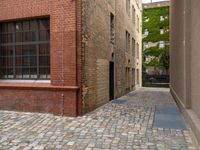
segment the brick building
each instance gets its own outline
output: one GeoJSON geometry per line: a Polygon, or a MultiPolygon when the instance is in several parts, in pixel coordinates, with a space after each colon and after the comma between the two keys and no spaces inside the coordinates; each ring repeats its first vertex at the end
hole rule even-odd
{"type": "Polygon", "coordinates": [[[63,0],[59,1],[47,0],[34,0],[30,2],[23,0],[2,0],[0,7],[0,105],[0,109],[36,112],[48,112],[57,115],[78,116],[90,111],[104,104],[110,100],[118,97],[141,85],[141,16],[141,0],[134,1],[132,0],[121,1],[105,0],[98,1],[76,0],[63,0]]]}

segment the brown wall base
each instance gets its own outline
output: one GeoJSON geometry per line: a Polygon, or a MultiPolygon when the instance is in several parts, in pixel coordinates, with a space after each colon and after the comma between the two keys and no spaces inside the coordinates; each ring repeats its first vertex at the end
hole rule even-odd
{"type": "Polygon", "coordinates": [[[186,109],[184,105],[181,101],[180,99],[173,88],[173,87],[170,86],[170,91],[175,100],[177,104],[184,116],[184,117],[186,120],[188,124],[191,128],[196,137],[197,140],[199,145],[200,145],[200,121],[196,114],[195,114],[193,110],[189,109],[186,109]]]}
{"type": "Polygon", "coordinates": [[[74,117],[77,116],[77,102],[78,88],[76,87],[66,87],[52,86],[48,84],[30,84],[28,83],[24,84],[20,84],[0,83],[0,109],[3,110],[23,111],[26,112],[34,112],[51,113],[55,115],[62,115],[74,117]]]}

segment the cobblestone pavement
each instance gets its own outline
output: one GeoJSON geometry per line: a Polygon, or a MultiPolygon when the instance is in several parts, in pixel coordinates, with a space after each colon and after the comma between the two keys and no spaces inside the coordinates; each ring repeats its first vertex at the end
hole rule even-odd
{"type": "Polygon", "coordinates": [[[133,150],[146,149],[157,150],[195,150],[194,144],[189,131],[184,131],[171,129],[153,128],[153,122],[155,110],[155,105],[162,105],[175,104],[170,95],[168,89],[158,89],[142,88],[134,92],[132,92],[116,101],[113,101],[82,117],[75,118],[63,117],[59,117],[48,114],[14,112],[4,111],[0,111],[0,150],[44,150],[42,149],[50,150],[58,149],[69,150],[97,150],[106,149],[118,150],[122,149],[133,150]]]}

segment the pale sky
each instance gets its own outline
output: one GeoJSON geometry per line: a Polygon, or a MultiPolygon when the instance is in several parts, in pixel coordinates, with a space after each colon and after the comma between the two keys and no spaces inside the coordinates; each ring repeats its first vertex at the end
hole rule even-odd
{"type": "MultiPolygon", "coordinates": [[[[152,1],[150,0],[141,0],[144,2],[142,3],[148,3],[152,1]]],[[[169,1],[167,0],[153,0],[153,2],[165,1],[169,1]]]]}

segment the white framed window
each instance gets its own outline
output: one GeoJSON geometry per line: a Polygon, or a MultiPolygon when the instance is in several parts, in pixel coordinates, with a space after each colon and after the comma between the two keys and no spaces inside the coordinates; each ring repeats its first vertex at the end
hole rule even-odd
{"type": "Polygon", "coordinates": [[[165,17],[164,19],[164,16],[160,16],[160,21],[164,21],[165,17]]]}
{"type": "Polygon", "coordinates": [[[160,41],[159,44],[159,48],[164,48],[165,46],[165,42],[164,41],[160,41]]]}
{"type": "Polygon", "coordinates": [[[146,15],[144,18],[144,22],[148,22],[149,20],[149,19],[146,15]]]}
{"type": "Polygon", "coordinates": [[[144,35],[147,36],[149,35],[149,33],[148,29],[145,29],[144,31],[144,35]]]}
{"type": "Polygon", "coordinates": [[[161,35],[164,34],[164,29],[162,28],[160,28],[160,33],[161,35]]]}
{"type": "Polygon", "coordinates": [[[146,41],[144,44],[144,49],[148,49],[149,47],[149,45],[146,41]]]}

